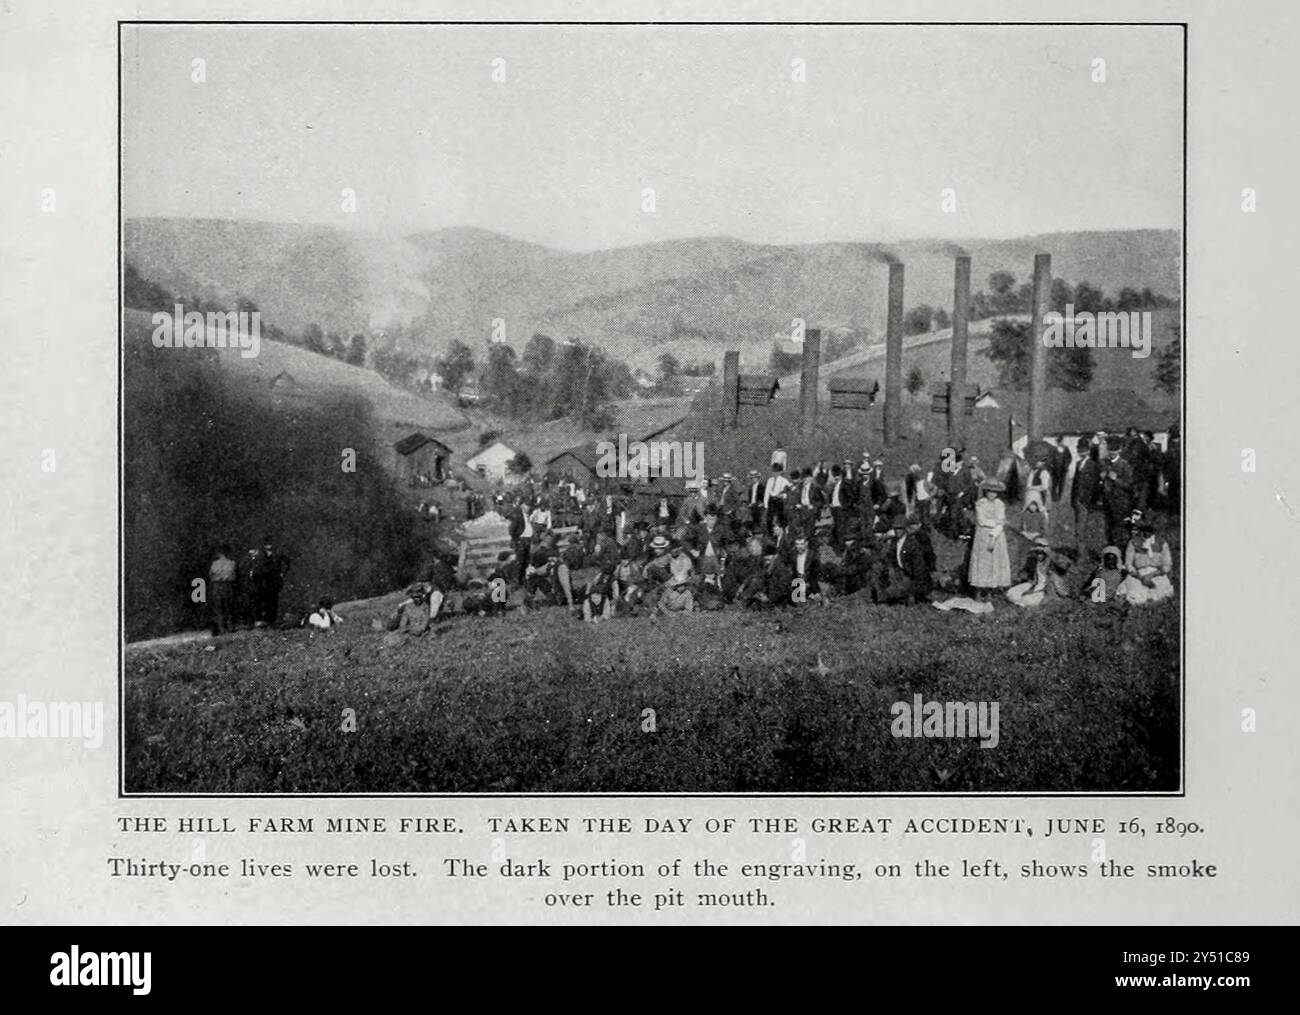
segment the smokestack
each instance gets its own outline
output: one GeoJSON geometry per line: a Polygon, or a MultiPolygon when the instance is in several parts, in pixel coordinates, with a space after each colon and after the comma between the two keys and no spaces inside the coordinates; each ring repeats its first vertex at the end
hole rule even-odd
{"type": "Polygon", "coordinates": [[[887,446],[897,442],[901,422],[904,267],[900,261],[890,261],[889,269],[888,311],[886,337],[885,395],[884,418],[884,439],[887,446]]]}
{"type": "Polygon", "coordinates": [[[820,354],[820,331],[816,329],[808,329],[805,333],[803,344],[800,392],[800,422],[806,433],[813,431],[817,425],[819,408],[818,393],[820,354]]]}
{"type": "Polygon", "coordinates": [[[739,350],[724,352],[722,403],[722,428],[727,429],[734,429],[738,424],[739,386],[739,350]]]}
{"type": "Polygon", "coordinates": [[[965,392],[967,383],[968,334],[971,260],[969,256],[961,255],[956,257],[953,305],[948,416],[949,444],[956,449],[964,445],[965,392]]]}
{"type": "Polygon", "coordinates": [[[1049,307],[1051,284],[1051,255],[1046,253],[1039,253],[1035,255],[1029,338],[1029,377],[1028,422],[1029,438],[1034,439],[1043,436],[1047,382],[1047,371],[1046,350],[1042,341],[1044,323],[1043,319],[1049,307]]]}

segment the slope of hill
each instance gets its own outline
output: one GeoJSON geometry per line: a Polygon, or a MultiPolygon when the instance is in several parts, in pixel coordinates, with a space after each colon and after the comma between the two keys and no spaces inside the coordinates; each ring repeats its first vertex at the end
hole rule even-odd
{"type": "MultiPolygon", "coordinates": [[[[424,397],[393,386],[372,370],[349,365],[333,358],[262,337],[258,356],[245,358],[234,350],[221,351],[217,359],[222,368],[253,392],[260,392],[278,408],[288,411],[305,404],[321,405],[341,396],[360,396],[370,407],[382,440],[394,442],[415,429],[436,432],[463,429],[469,422],[448,394],[438,392],[424,397]]],[[[152,330],[150,313],[128,309],[125,318],[124,339],[127,345],[150,342],[152,330]]],[[[175,355],[185,356],[185,351],[175,350],[175,355]]]]}
{"type": "MultiPolygon", "coordinates": [[[[588,253],[562,252],[478,229],[462,228],[392,237],[327,227],[209,220],[139,219],[125,225],[125,255],[144,277],[178,293],[232,305],[238,297],[251,298],[270,322],[294,333],[312,322],[344,334],[402,325],[424,351],[439,352],[455,338],[481,350],[498,318],[505,323],[507,341],[520,350],[534,331],[595,342],[634,366],[648,366],[666,350],[685,360],[716,359],[725,346],[744,348],[748,359],[764,357],[774,335],[787,333],[796,316],[812,326],[857,328],[871,335],[882,334],[887,282],[883,254],[868,244],[758,245],[723,237],[683,239],[588,253]]],[[[954,253],[963,248],[973,257],[973,285],[982,288],[991,272],[1005,270],[1025,282],[1036,251],[1052,252],[1054,275],[1075,284],[1085,280],[1111,294],[1126,286],[1179,296],[1180,237],[1175,231],[1137,230],[1059,233],[1009,240],[903,241],[890,248],[906,265],[906,305],[950,306],[954,253]]]]}

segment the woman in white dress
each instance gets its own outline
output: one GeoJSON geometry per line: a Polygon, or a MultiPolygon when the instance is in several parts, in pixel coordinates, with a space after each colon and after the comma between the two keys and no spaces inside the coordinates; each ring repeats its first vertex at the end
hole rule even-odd
{"type": "Polygon", "coordinates": [[[1004,484],[995,479],[986,479],[981,485],[981,497],[975,505],[976,526],[971,545],[969,572],[969,583],[976,591],[977,599],[986,600],[991,590],[1007,589],[1011,584],[1009,557],[1004,529],[1006,520],[1005,505],[1000,496],[1005,488],[1004,484]]]}

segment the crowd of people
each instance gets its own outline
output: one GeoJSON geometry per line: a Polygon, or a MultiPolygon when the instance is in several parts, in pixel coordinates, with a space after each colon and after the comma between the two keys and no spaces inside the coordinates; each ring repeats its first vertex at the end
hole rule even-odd
{"type": "Polygon", "coordinates": [[[787,471],[778,452],[765,476],[753,469],[743,480],[730,473],[697,482],[684,498],[628,485],[602,489],[550,477],[526,482],[494,506],[507,518],[512,551],[502,553],[494,566],[457,573],[448,561],[437,561],[383,626],[419,634],[457,603],[464,614],[492,614],[516,607],[561,606],[593,623],[614,617],[795,606],[855,595],[882,604],[924,603],[987,613],[995,598],[1024,609],[1059,601],[1150,603],[1173,596],[1173,556],[1155,524],[1157,506],[1165,517],[1178,510],[1176,430],[1167,449],[1155,444],[1151,435],[1131,430],[1125,435],[1092,434],[1074,444],[1048,443],[1031,462],[1008,452],[989,473],[959,449],[945,448],[932,469],[914,464],[888,479],[884,460],[865,453],[860,462],[816,463],[787,471]],[[935,549],[936,534],[963,547],[961,566],[940,570],[935,549]],[[1068,505],[1072,529],[1064,544],[1054,548],[1048,540],[1050,516],[1068,505]],[[1029,543],[1022,572],[1013,576],[1007,531],[1018,531],[1029,543]],[[1096,565],[1083,581],[1070,577],[1082,562],[1096,565]],[[1017,511],[1019,526],[1010,526],[1007,517],[1017,511]]]}
{"type": "MultiPolygon", "coordinates": [[[[768,471],[701,479],[683,496],[645,486],[605,482],[588,485],[552,476],[526,480],[490,505],[506,518],[511,549],[501,553],[493,566],[460,568],[455,560],[436,555],[394,611],[375,626],[417,637],[450,612],[484,616],[514,608],[563,607],[591,622],[626,616],[790,607],[853,595],[880,604],[928,603],[941,609],[989,612],[996,600],[1027,609],[1057,601],[1144,604],[1173,597],[1173,554],[1155,522],[1180,511],[1177,429],[1163,448],[1135,429],[1121,436],[1099,432],[1074,441],[1035,442],[1032,461],[1008,451],[989,471],[961,449],[945,448],[932,467],[897,467],[887,476],[885,460],[865,452],[860,461],[818,462],[787,471],[785,453],[775,452],[768,471]],[[1023,568],[1013,575],[1009,531],[1027,539],[1023,568]],[[940,567],[935,541],[945,539],[950,566],[940,567]]],[[[267,541],[237,561],[226,546],[219,550],[209,572],[214,633],[275,623],[288,559],[267,541]]],[[[301,623],[322,630],[343,622],[329,599],[321,599],[301,623]]],[[[489,508],[485,498],[472,506],[475,518],[489,508]]]]}
{"type": "Polygon", "coordinates": [[[228,543],[218,546],[208,570],[206,596],[210,609],[211,630],[214,635],[229,633],[240,627],[263,627],[275,624],[279,617],[279,602],[285,576],[290,566],[290,559],[274,547],[271,537],[267,537],[260,547],[253,547],[238,558],[228,543]]]}

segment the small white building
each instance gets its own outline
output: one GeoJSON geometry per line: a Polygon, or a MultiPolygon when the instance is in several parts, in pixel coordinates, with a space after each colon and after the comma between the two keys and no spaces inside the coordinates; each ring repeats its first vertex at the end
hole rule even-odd
{"type": "Polygon", "coordinates": [[[517,478],[509,475],[508,466],[518,452],[502,442],[497,441],[468,459],[465,464],[468,469],[490,479],[505,481],[517,478]]]}

